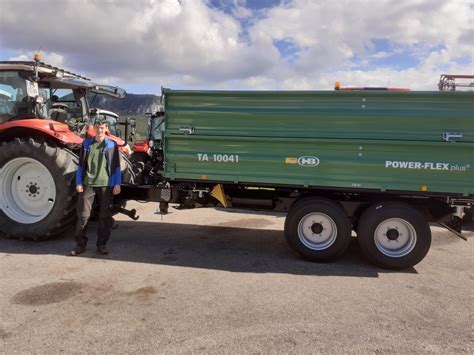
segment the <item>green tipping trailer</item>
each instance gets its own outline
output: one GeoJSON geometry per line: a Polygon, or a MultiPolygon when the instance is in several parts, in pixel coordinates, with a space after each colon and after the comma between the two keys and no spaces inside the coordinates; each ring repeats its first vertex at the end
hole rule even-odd
{"type": "Polygon", "coordinates": [[[245,183],[312,188],[366,189],[384,191],[443,193],[449,195],[474,196],[474,190],[474,105],[474,92],[402,92],[380,91],[249,92],[174,91],[165,89],[165,152],[166,162],[165,177],[172,179],[200,180],[204,177],[209,180],[227,183],[245,183]]]}
{"type": "Polygon", "coordinates": [[[346,250],[354,230],[362,250],[373,263],[388,268],[406,268],[420,262],[428,251],[431,241],[429,222],[438,222],[462,238],[463,217],[474,203],[474,92],[423,92],[376,90],[322,91],[180,91],[163,89],[164,112],[149,116],[152,153],[137,153],[133,163],[140,163],[141,186],[125,188],[125,195],[131,198],[159,201],[161,211],[166,212],[168,203],[178,203],[180,208],[216,205],[228,207],[288,212],[285,224],[285,236],[291,247],[306,260],[325,261],[339,256],[346,250]]]}

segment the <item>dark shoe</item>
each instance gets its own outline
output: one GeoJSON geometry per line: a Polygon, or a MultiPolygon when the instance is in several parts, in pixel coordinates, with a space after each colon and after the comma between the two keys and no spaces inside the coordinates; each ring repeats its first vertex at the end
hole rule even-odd
{"type": "Polygon", "coordinates": [[[98,252],[103,255],[105,255],[109,253],[109,252],[106,246],[105,245],[103,246],[98,246],[97,248],[97,252],[98,252]]]}
{"type": "Polygon", "coordinates": [[[70,250],[70,255],[72,256],[76,256],[85,252],[85,248],[81,247],[77,246],[79,247],[77,247],[71,251],[70,250]]]}

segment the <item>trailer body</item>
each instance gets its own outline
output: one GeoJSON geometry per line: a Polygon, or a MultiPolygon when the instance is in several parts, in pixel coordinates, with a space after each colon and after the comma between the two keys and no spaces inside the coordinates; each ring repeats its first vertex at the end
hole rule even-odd
{"type": "Polygon", "coordinates": [[[282,186],[306,188],[409,193],[420,195],[434,194],[451,197],[458,196],[468,198],[474,196],[474,92],[319,91],[309,92],[181,91],[164,89],[165,114],[164,131],[164,177],[172,181],[210,181],[231,184],[252,184],[275,187],[282,186]]]}

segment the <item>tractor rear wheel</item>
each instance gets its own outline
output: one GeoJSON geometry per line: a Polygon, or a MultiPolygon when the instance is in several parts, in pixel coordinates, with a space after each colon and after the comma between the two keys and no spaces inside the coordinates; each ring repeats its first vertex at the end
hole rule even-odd
{"type": "Polygon", "coordinates": [[[0,149],[0,232],[11,238],[41,240],[55,237],[70,229],[76,221],[76,210],[77,194],[75,190],[75,173],[78,163],[78,159],[73,153],[54,144],[37,139],[29,138],[21,139],[17,137],[14,141],[2,142],[0,149]]]}

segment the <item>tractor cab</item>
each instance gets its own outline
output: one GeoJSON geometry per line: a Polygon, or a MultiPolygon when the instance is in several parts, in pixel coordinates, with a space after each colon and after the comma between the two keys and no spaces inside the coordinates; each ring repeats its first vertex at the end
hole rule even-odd
{"type": "MultiPolygon", "coordinates": [[[[34,62],[20,61],[0,61],[0,124],[29,119],[44,119],[67,124],[71,131],[84,137],[88,126],[92,122],[91,111],[89,107],[89,100],[97,95],[104,95],[119,99],[125,97],[125,90],[117,87],[97,84],[87,78],[71,72],[51,66],[36,60],[34,62]]],[[[116,126],[119,124],[117,115],[109,111],[101,110],[102,114],[110,118],[110,134],[112,138],[120,136],[120,129],[116,126]]]]}

